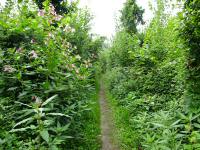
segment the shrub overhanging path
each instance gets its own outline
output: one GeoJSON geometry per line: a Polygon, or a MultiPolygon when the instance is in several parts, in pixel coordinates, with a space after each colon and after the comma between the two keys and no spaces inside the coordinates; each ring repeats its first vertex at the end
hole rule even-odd
{"type": "Polygon", "coordinates": [[[103,86],[103,84],[101,84],[100,92],[99,97],[100,101],[101,115],[101,134],[102,146],[102,150],[117,150],[119,149],[117,145],[115,144],[114,144],[113,140],[113,136],[114,124],[112,118],[112,113],[110,108],[109,107],[108,102],[105,95],[105,90],[103,86]]]}

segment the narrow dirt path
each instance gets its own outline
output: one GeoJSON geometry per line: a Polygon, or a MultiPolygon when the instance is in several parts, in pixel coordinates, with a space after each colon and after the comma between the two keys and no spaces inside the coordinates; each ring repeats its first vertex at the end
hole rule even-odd
{"type": "Polygon", "coordinates": [[[110,108],[109,107],[105,94],[105,90],[102,83],[101,84],[100,92],[99,96],[100,100],[101,118],[101,134],[102,146],[102,150],[119,150],[118,146],[115,144],[114,143],[113,137],[114,125],[112,117],[112,113],[110,108]]]}

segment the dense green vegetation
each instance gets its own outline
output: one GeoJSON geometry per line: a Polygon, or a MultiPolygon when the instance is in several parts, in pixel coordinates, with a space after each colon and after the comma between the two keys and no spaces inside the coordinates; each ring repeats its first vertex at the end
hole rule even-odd
{"type": "Polygon", "coordinates": [[[78,8],[78,1],[50,0],[20,0],[16,3],[12,0],[7,0],[6,6],[0,8],[0,135],[0,150],[67,150],[101,150],[100,121],[100,112],[98,99],[99,91],[99,80],[105,84],[106,92],[113,113],[116,132],[114,141],[118,141],[122,150],[200,150],[200,52],[200,0],[175,1],[167,0],[157,0],[155,5],[151,5],[154,16],[150,23],[145,25],[145,29],[141,30],[141,26],[145,24],[143,16],[145,10],[138,6],[135,0],[127,0],[121,10],[120,27],[112,41],[108,46],[103,44],[105,39],[90,33],[90,22],[92,18],[88,10],[78,8]],[[178,5],[183,6],[175,15],[171,15],[169,10],[176,9],[178,5]]]}
{"type": "Polygon", "coordinates": [[[90,28],[89,23],[91,18],[89,13],[85,10],[82,10],[77,7],[78,2],[70,2],[72,3],[63,2],[61,6],[72,10],[62,15],[58,14],[53,4],[47,1],[43,2],[43,9],[39,9],[34,1],[25,1],[19,1],[18,5],[9,0],[5,8],[1,8],[0,17],[0,111],[0,149],[39,149],[37,150],[49,149],[53,150],[60,149],[99,149],[100,145],[98,137],[100,133],[97,99],[97,92],[95,89],[95,77],[93,65],[97,58],[97,52],[101,49],[103,38],[93,37],[89,33],[90,28]]]}
{"type": "Polygon", "coordinates": [[[200,6],[200,1],[190,0],[185,2],[185,8],[184,12],[186,16],[182,18],[183,23],[182,24],[181,30],[181,34],[183,38],[185,41],[186,46],[189,48],[187,56],[187,66],[186,87],[186,101],[189,107],[190,111],[195,112],[199,112],[200,96],[200,91],[198,90],[200,85],[199,81],[199,75],[200,55],[199,56],[200,47],[199,43],[200,37],[200,23],[199,25],[200,19],[200,10],[199,12],[200,6]]]}
{"type": "Polygon", "coordinates": [[[111,47],[100,53],[100,60],[99,64],[104,78],[108,93],[107,94],[113,107],[114,114],[114,118],[117,128],[117,137],[122,149],[127,150],[132,149],[161,150],[200,149],[200,118],[199,95],[199,47],[200,28],[199,23],[200,19],[199,10],[200,2],[196,0],[185,1],[184,12],[179,12],[177,16],[172,16],[166,12],[170,9],[170,2],[162,0],[158,0],[156,8],[154,10],[155,15],[150,24],[143,32],[137,30],[136,25],[142,21],[142,9],[138,7],[134,0],[127,0],[122,11],[122,25],[112,42],[111,47]]]}

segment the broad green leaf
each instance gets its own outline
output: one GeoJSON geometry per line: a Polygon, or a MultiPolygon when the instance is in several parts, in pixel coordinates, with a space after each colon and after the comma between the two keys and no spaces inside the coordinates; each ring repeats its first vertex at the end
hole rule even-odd
{"type": "Polygon", "coordinates": [[[197,128],[199,128],[200,130],[200,124],[196,123],[192,124],[197,128]]]}
{"type": "Polygon", "coordinates": [[[50,102],[59,95],[55,95],[49,98],[44,102],[43,102],[42,106],[44,106],[48,104],[50,102]]]}
{"type": "Polygon", "coordinates": [[[200,115],[200,114],[198,114],[194,116],[193,115],[192,120],[193,120],[199,117],[200,115]]]}
{"type": "Polygon", "coordinates": [[[193,144],[194,147],[192,148],[196,148],[196,149],[197,150],[198,147],[199,150],[200,148],[200,144],[193,144]]]}
{"type": "Polygon", "coordinates": [[[172,127],[178,124],[181,120],[180,119],[171,124],[171,128],[172,127]]]}
{"type": "Polygon", "coordinates": [[[7,90],[8,91],[14,91],[19,88],[17,87],[12,87],[7,90]]]}
{"type": "Polygon", "coordinates": [[[18,121],[19,120],[31,114],[32,113],[34,113],[34,110],[32,109],[26,109],[26,111],[19,112],[24,114],[22,114],[22,115],[18,117],[18,121]]]}
{"type": "Polygon", "coordinates": [[[4,144],[6,141],[7,140],[2,140],[0,137],[0,145],[4,144]]]}
{"type": "Polygon", "coordinates": [[[176,138],[182,138],[186,136],[186,134],[176,134],[176,138]]]}
{"type": "Polygon", "coordinates": [[[62,131],[64,131],[68,130],[68,129],[70,125],[71,124],[68,124],[66,125],[62,127],[61,126],[62,131]]]}
{"type": "Polygon", "coordinates": [[[156,123],[152,123],[154,126],[159,127],[165,128],[166,126],[162,124],[156,123]]]}
{"type": "Polygon", "coordinates": [[[181,119],[188,120],[188,117],[182,113],[180,112],[178,112],[179,115],[181,119]]]}
{"type": "Polygon", "coordinates": [[[12,127],[14,128],[29,121],[35,120],[32,118],[28,118],[26,119],[25,119],[21,121],[14,125],[16,126],[12,127]]]}
{"type": "Polygon", "coordinates": [[[44,129],[45,130],[40,131],[40,134],[43,139],[48,143],[49,141],[49,135],[48,131],[44,129]]]}
{"type": "Polygon", "coordinates": [[[39,108],[39,111],[42,112],[50,111],[52,109],[48,108],[39,108]]]}
{"type": "Polygon", "coordinates": [[[18,97],[19,98],[24,96],[28,94],[27,93],[29,92],[25,91],[21,93],[20,93],[18,97]]]}
{"type": "Polygon", "coordinates": [[[61,136],[62,139],[71,139],[75,137],[69,136],[61,136]]]}
{"type": "Polygon", "coordinates": [[[60,113],[49,113],[46,115],[59,116],[64,116],[70,118],[72,118],[68,115],[67,115],[60,113]]]}
{"type": "Polygon", "coordinates": [[[26,129],[30,129],[30,127],[27,127],[25,128],[13,129],[9,132],[22,132],[28,130],[26,129]]]}
{"type": "Polygon", "coordinates": [[[14,102],[28,107],[32,108],[33,107],[29,105],[18,101],[16,101],[14,102]]]}
{"type": "Polygon", "coordinates": [[[49,148],[52,150],[59,150],[56,145],[53,145],[49,148]]]}
{"type": "Polygon", "coordinates": [[[31,126],[23,128],[13,129],[10,131],[8,132],[22,132],[27,130],[28,129],[35,130],[37,127],[33,125],[31,125],[31,126]]]}

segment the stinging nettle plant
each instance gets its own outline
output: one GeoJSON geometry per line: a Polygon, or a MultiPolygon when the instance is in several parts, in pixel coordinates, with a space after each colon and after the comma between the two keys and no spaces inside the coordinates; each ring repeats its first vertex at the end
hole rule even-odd
{"type": "Polygon", "coordinates": [[[68,13],[63,13],[57,12],[57,8],[49,1],[43,1],[43,7],[39,9],[33,0],[23,0],[19,4],[8,1],[6,6],[2,10],[0,17],[0,85],[0,111],[2,115],[0,115],[0,143],[4,149],[10,149],[14,147],[17,149],[56,149],[71,148],[78,147],[73,143],[83,142],[82,136],[83,132],[81,128],[83,125],[83,120],[81,120],[85,114],[89,110],[90,94],[94,92],[94,85],[93,62],[95,62],[97,52],[101,47],[103,40],[97,37],[93,40],[89,33],[89,28],[88,24],[90,19],[88,12],[78,9],[76,2],[68,3],[63,1],[62,6],[68,8],[68,13]]]}
{"type": "Polygon", "coordinates": [[[16,119],[20,121],[16,123],[13,128],[10,132],[12,133],[17,132],[28,132],[28,130],[32,130],[35,134],[35,138],[34,143],[36,146],[38,143],[38,149],[39,149],[43,142],[40,140],[42,139],[51,147],[55,147],[63,142],[68,138],[72,138],[71,136],[63,135],[61,132],[68,130],[70,123],[66,124],[65,126],[61,126],[59,122],[55,119],[58,117],[65,117],[69,119],[69,121],[71,117],[67,115],[60,113],[54,112],[55,110],[54,108],[47,106],[59,95],[55,95],[43,102],[42,101],[39,97],[35,97],[35,102],[31,105],[26,104],[16,101],[17,104],[27,107],[28,108],[20,111],[15,112],[19,117],[16,119]],[[57,126],[54,125],[56,124],[57,126]]]}

